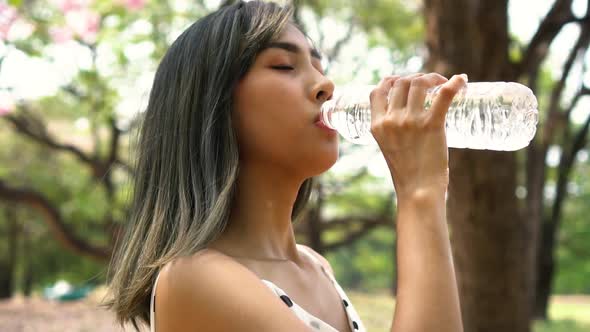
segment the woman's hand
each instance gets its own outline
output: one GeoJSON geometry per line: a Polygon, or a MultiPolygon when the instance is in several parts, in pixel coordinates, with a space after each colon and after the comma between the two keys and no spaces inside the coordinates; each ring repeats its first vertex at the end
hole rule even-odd
{"type": "Polygon", "coordinates": [[[435,72],[428,74],[416,74],[404,77],[392,76],[384,78],[372,92],[370,97],[372,118],[371,123],[371,132],[376,139],[390,169],[398,199],[406,195],[418,195],[426,191],[446,192],[449,180],[448,169],[448,151],[445,132],[445,126],[446,114],[454,96],[467,82],[467,75],[455,75],[449,80],[435,72]],[[443,84],[428,111],[423,110],[427,89],[443,84]]]}

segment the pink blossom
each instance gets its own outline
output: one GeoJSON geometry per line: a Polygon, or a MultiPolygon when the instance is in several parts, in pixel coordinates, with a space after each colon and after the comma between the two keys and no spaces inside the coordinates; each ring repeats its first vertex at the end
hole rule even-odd
{"type": "Polygon", "coordinates": [[[80,10],[88,8],[88,6],[92,4],[92,0],[51,0],[50,2],[61,10],[64,14],[70,11],[73,11],[80,10]]]}
{"type": "Polygon", "coordinates": [[[100,19],[99,14],[93,11],[86,9],[70,11],[66,13],[66,24],[69,29],[74,33],[79,36],[84,41],[88,43],[92,43],[96,41],[97,34],[99,29],[100,19]]]}
{"type": "Polygon", "coordinates": [[[124,4],[126,8],[133,11],[142,9],[145,5],[146,1],[144,0],[124,0],[125,2],[124,4]]]}
{"type": "Polygon", "coordinates": [[[16,40],[22,40],[28,38],[33,32],[36,28],[34,24],[19,16],[13,23],[7,35],[6,39],[11,41],[16,40]]]}
{"type": "Polygon", "coordinates": [[[2,116],[9,113],[13,111],[15,107],[15,105],[13,97],[9,94],[5,92],[0,92],[0,116],[2,116]]]}
{"type": "Polygon", "coordinates": [[[52,27],[49,29],[49,33],[53,41],[54,42],[58,44],[64,43],[70,41],[73,37],[73,32],[69,27],[65,26],[61,27],[52,27]]]}
{"type": "Polygon", "coordinates": [[[9,32],[13,24],[18,18],[18,14],[15,8],[4,3],[0,3],[0,40],[6,40],[9,32]]]}

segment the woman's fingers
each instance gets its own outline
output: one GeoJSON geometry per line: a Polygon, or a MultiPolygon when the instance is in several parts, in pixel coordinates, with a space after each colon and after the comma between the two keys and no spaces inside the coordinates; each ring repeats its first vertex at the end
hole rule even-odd
{"type": "Polygon", "coordinates": [[[435,97],[431,107],[429,111],[431,118],[437,122],[444,122],[446,119],[446,114],[451,104],[453,99],[457,92],[463,88],[466,84],[468,80],[467,75],[463,74],[461,75],[455,75],[447,82],[442,85],[435,97]]]}
{"type": "Polygon", "coordinates": [[[437,73],[430,73],[413,79],[410,84],[410,87],[408,95],[408,99],[406,108],[408,113],[422,113],[424,110],[424,104],[427,92],[427,90],[434,87],[442,84],[448,81],[448,79],[441,75],[437,73]]]}
{"type": "Polygon", "coordinates": [[[393,80],[385,80],[380,84],[380,88],[375,90],[372,101],[378,103],[378,107],[372,106],[375,111],[371,114],[380,114],[372,118],[371,131],[389,165],[398,197],[428,190],[446,190],[448,183],[448,151],[444,123],[447,111],[455,94],[466,84],[466,76],[454,76],[449,80],[438,74],[432,74],[417,74],[397,79],[393,85],[389,105],[385,107],[388,84],[393,80]],[[424,103],[427,89],[441,85],[428,112],[424,112],[424,103]]]}
{"type": "Polygon", "coordinates": [[[395,83],[391,92],[391,96],[390,101],[389,110],[396,109],[401,109],[405,108],[407,102],[408,96],[408,92],[410,88],[410,85],[413,79],[420,77],[424,75],[423,73],[418,73],[407,76],[399,78],[395,83]]]}
{"type": "Polygon", "coordinates": [[[433,120],[437,123],[444,122],[447,111],[455,94],[467,83],[467,75],[462,76],[456,75],[449,80],[443,76],[437,73],[430,73],[428,74],[419,73],[403,77],[397,76],[388,76],[382,79],[376,88],[372,91],[370,96],[372,108],[372,122],[385,115],[391,110],[394,117],[401,116],[409,120],[423,114],[426,118],[422,119],[429,121],[433,120]],[[424,112],[424,106],[427,90],[439,85],[442,85],[436,96],[429,112],[424,112]]]}
{"type": "Polygon", "coordinates": [[[394,83],[401,76],[396,75],[392,76],[388,76],[382,79],[375,89],[371,91],[370,96],[371,107],[372,111],[371,113],[373,118],[384,115],[387,111],[388,103],[388,95],[394,83]]]}

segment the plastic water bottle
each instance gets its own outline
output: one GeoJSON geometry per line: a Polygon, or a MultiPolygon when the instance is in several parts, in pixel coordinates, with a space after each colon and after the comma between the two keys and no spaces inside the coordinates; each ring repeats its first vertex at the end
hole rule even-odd
{"type": "MultiPolygon", "coordinates": [[[[446,135],[447,147],[512,151],[526,147],[535,135],[538,119],[537,99],[529,88],[521,84],[512,82],[473,82],[468,84],[456,94],[446,116],[446,135]]],[[[377,144],[370,131],[371,119],[370,101],[369,96],[375,86],[368,85],[355,87],[351,86],[336,90],[333,98],[323,104],[321,112],[321,119],[326,126],[336,130],[347,140],[356,144],[377,144]]],[[[441,86],[437,86],[427,91],[424,108],[427,113],[441,86]]]]}

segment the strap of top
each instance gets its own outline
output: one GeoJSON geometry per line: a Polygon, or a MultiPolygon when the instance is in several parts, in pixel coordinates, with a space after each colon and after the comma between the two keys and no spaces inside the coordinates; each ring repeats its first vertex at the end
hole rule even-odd
{"type": "Polygon", "coordinates": [[[312,259],[315,262],[321,266],[323,266],[319,260],[307,249],[308,248],[302,245],[298,245],[297,244],[298,248],[302,249],[301,252],[302,252],[312,259]]]}
{"type": "Polygon", "coordinates": [[[156,279],[152,288],[150,303],[150,332],[155,332],[155,294],[158,281],[160,274],[160,272],[157,273],[156,279]]]}
{"type": "Polygon", "coordinates": [[[317,265],[319,265],[323,273],[334,283],[335,281],[332,275],[325,270],[324,266],[320,260],[305,247],[303,246],[298,246],[302,249],[301,252],[302,252],[312,259],[317,265]]]}
{"type": "MultiPolygon", "coordinates": [[[[308,256],[316,263],[320,266],[322,271],[328,278],[331,281],[342,300],[347,315],[350,328],[353,331],[365,332],[366,330],[362,322],[360,317],[354,308],[349,298],[343,289],[336,280],[334,276],[327,272],[324,266],[316,256],[309,250],[305,247],[299,246],[304,254],[308,256]]],[[[275,284],[267,280],[263,280],[270,288],[274,290],[277,295],[286,295],[286,293],[275,284]]],[[[302,308],[297,306],[296,311],[304,312],[304,314],[313,317],[315,317],[302,308]]],[[[337,331],[337,330],[323,321],[329,331],[337,331]]]]}
{"type": "Polygon", "coordinates": [[[272,282],[264,279],[260,279],[289,307],[289,308],[294,314],[304,322],[309,324],[319,330],[321,325],[321,331],[328,332],[339,332],[334,327],[300,307],[296,302],[292,301],[286,292],[272,282]]]}

